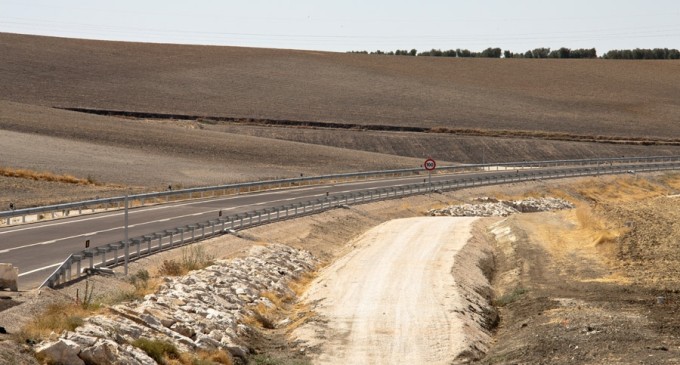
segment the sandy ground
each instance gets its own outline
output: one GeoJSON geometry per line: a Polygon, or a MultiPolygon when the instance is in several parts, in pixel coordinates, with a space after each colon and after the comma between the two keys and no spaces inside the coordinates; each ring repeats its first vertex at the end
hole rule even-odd
{"type": "MultiPolygon", "coordinates": [[[[317,304],[313,310],[328,320],[320,355],[314,361],[319,364],[447,364],[466,347],[461,331],[464,324],[452,315],[464,309],[451,272],[456,254],[468,241],[473,218],[423,217],[393,220],[380,225],[364,234],[356,243],[357,248],[324,270],[302,299],[317,304]]],[[[310,343],[318,341],[313,331],[302,329],[299,339],[311,336],[310,343]]]]}

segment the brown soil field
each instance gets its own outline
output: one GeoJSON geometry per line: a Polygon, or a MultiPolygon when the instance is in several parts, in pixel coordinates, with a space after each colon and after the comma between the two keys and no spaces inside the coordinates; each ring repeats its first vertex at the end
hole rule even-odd
{"type": "Polygon", "coordinates": [[[344,172],[417,167],[423,162],[419,159],[319,145],[206,130],[198,123],[163,123],[90,115],[4,101],[0,101],[0,145],[4,146],[0,158],[0,167],[64,174],[97,182],[95,186],[31,180],[17,177],[0,177],[0,206],[5,208],[10,201],[21,207],[119,194],[129,191],[165,190],[169,184],[176,188],[224,184],[225,183],[344,172]]]}
{"type": "Polygon", "coordinates": [[[185,187],[294,176],[419,166],[424,157],[434,157],[440,164],[680,154],[680,63],[667,61],[448,59],[373,56],[322,52],[96,41],[0,33],[0,138],[3,151],[0,155],[0,167],[70,175],[100,183],[95,187],[3,177],[0,181],[0,207],[13,200],[23,206],[139,191],[160,190],[168,186],[185,187]],[[102,116],[57,109],[53,107],[204,116],[186,120],[102,116]],[[411,128],[421,132],[394,131],[411,128]],[[263,126],[262,121],[272,121],[276,124],[263,126]],[[225,118],[218,122],[207,117],[225,118]]]}
{"type": "Polygon", "coordinates": [[[0,34],[0,99],[45,106],[75,107],[182,114],[405,126],[558,132],[591,135],[679,138],[680,131],[680,63],[673,61],[475,59],[456,59],[425,57],[383,57],[355,54],[228,47],[192,46],[95,41],[5,34],[0,34]]]}

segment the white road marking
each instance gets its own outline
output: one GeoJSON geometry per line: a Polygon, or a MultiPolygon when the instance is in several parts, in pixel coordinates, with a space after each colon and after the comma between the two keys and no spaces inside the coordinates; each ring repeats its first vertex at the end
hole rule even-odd
{"type": "Polygon", "coordinates": [[[46,266],[36,269],[19,274],[18,277],[21,277],[27,275],[47,269],[51,268],[56,267],[62,264],[62,262],[61,262],[46,266]]]}
{"type": "MultiPolygon", "coordinates": [[[[62,220],[52,223],[48,223],[24,227],[2,231],[0,231],[0,235],[49,227],[76,223],[102,219],[123,215],[121,210],[116,212],[108,213],[90,217],[82,218],[75,218],[66,220],[62,220]]],[[[258,196],[277,195],[287,193],[313,190],[325,187],[345,186],[358,185],[373,182],[386,182],[410,179],[416,179],[416,177],[402,177],[386,180],[369,180],[350,183],[316,185],[311,187],[301,188],[286,189],[269,192],[254,192],[249,195],[260,195],[258,196]]],[[[137,214],[150,211],[200,204],[208,202],[216,202],[240,199],[250,194],[246,193],[232,196],[227,198],[199,200],[181,203],[170,203],[166,204],[162,203],[156,206],[135,208],[130,210],[128,214],[137,214]]],[[[289,201],[301,198],[300,197],[271,201],[268,203],[279,201],[289,201]]],[[[346,190],[338,193],[347,193],[355,190],[346,190]]],[[[253,205],[260,205],[265,203],[250,204],[253,205]]],[[[321,193],[313,196],[319,196],[325,193],[321,193]]]]}
{"type": "MultiPolygon", "coordinates": [[[[124,229],[124,225],[103,230],[90,232],[81,234],[35,243],[24,245],[2,250],[0,250],[0,253],[6,253],[12,251],[33,247],[35,246],[52,244],[57,242],[80,237],[90,237],[100,233],[108,232],[121,229],[124,229]]],[[[156,223],[169,221],[173,219],[179,219],[194,216],[204,215],[213,211],[208,211],[206,212],[201,212],[184,215],[152,221],[145,222],[137,224],[129,225],[128,228],[133,228],[145,225],[156,223]]],[[[263,205],[292,199],[283,199],[279,200],[265,202],[231,207],[222,209],[224,211],[237,209],[245,207],[263,205]]],[[[291,198],[295,200],[300,198],[291,198]]]]}

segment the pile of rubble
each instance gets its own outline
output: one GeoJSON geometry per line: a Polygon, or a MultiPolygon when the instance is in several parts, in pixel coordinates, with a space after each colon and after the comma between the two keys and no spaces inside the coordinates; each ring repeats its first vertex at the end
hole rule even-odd
{"type": "Polygon", "coordinates": [[[506,216],[517,213],[522,213],[539,212],[561,210],[574,208],[573,204],[565,200],[557,198],[530,198],[522,200],[508,201],[500,201],[492,198],[484,197],[476,200],[480,202],[476,204],[466,204],[451,206],[441,209],[432,209],[427,212],[431,216],[479,216],[483,217],[500,216],[506,216]]]}
{"type": "Polygon", "coordinates": [[[86,319],[84,324],[73,331],[63,333],[57,339],[40,344],[36,349],[37,353],[53,363],[76,364],[157,364],[145,352],[131,345],[136,340],[142,338],[172,343],[181,352],[213,351],[220,349],[228,351],[236,358],[244,359],[249,350],[240,338],[250,330],[243,322],[245,317],[253,315],[252,306],[261,303],[268,307],[275,306],[270,300],[260,295],[265,291],[282,297],[295,295],[287,285],[290,281],[313,269],[317,263],[310,253],[285,246],[276,245],[267,247],[256,247],[257,252],[246,258],[219,262],[205,269],[191,272],[186,276],[165,278],[165,282],[156,294],[147,295],[143,300],[111,306],[111,315],[98,315],[86,319]]]}

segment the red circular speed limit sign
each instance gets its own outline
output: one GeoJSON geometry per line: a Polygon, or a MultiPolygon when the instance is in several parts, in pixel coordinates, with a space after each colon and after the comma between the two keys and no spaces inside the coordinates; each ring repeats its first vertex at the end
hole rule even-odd
{"type": "Polygon", "coordinates": [[[435,169],[436,167],[436,161],[430,158],[426,160],[424,164],[424,168],[429,171],[431,171],[435,169]]]}

